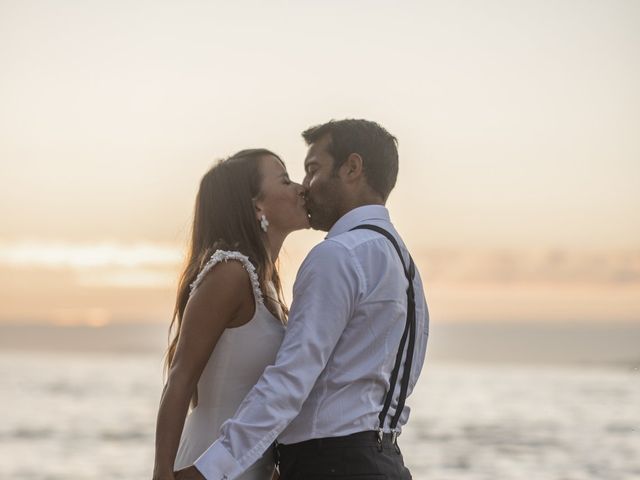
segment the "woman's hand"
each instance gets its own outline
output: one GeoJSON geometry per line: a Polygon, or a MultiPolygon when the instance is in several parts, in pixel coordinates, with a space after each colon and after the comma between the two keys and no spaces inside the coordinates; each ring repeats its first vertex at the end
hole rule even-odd
{"type": "Polygon", "coordinates": [[[170,471],[158,472],[154,471],[154,473],[152,479],[155,480],[175,480],[175,478],[174,474],[172,470],[168,470],[170,471]]]}

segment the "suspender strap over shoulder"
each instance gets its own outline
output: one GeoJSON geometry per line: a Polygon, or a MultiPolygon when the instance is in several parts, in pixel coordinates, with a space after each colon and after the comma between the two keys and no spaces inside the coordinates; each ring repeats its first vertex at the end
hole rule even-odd
{"type": "Polygon", "coordinates": [[[415,275],[415,264],[409,254],[409,267],[406,266],[400,246],[394,236],[386,230],[376,225],[364,224],[355,227],[350,230],[366,229],[374,231],[386,237],[393,245],[400,259],[406,277],[408,281],[407,296],[407,315],[403,333],[399,345],[390,379],[389,389],[385,396],[383,407],[379,415],[379,424],[378,431],[380,437],[384,428],[384,424],[392,401],[403,356],[406,348],[406,358],[404,363],[403,376],[401,380],[399,398],[395,413],[389,425],[394,434],[406,400],[415,346],[416,329],[415,306],[415,294],[413,282],[415,275]]]}

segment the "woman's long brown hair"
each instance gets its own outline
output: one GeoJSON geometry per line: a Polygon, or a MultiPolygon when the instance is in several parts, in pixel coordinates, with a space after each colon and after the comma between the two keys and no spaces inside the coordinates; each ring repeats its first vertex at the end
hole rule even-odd
{"type": "Polygon", "coordinates": [[[167,372],[171,366],[180,334],[184,311],[190,294],[190,286],[215,251],[219,249],[238,251],[247,256],[256,269],[261,289],[266,300],[267,308],[274,309],[275,304],[279,304],[286,318],[288,311],[283,300],[282,288],[277,268],[266,247],[263,234],[256,219],[254,201],[261,198],[260,188],[262,180],[260,165],[260,159],[266,156],[274,156],[282,161],[278,156],[266,149],[248,149],[239,152],[224,160],[220,161],[202,177],[196,199],[191,238],[185,266],[180,278],[173,315],[169,329],[169,346],[167,351],[165,367],[167,372]],[[271,298],[265,286],[269,280],[273,282],[276,292],[276,298],[271,298]]]}

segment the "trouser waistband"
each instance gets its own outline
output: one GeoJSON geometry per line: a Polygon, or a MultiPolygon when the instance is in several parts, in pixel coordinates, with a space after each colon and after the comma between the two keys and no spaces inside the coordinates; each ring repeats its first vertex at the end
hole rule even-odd
{"type": "Polygon", "coordinates": [[[364,446],[379,446],[390,447],[395,444],[395,437],[390,433],[383,433],[381,443],[379,440],[378,432],[373,430],[360,432],[344,436],[318,438],[292,444],[283,444],[279,443],[277,447],[280,453],[298,453],[329,448],[351,447],[364,446]]]}

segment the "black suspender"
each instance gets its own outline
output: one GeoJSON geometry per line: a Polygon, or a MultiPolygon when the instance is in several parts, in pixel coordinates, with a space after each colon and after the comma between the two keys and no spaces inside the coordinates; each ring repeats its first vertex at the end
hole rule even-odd
{"type": "Polygon", "coordinates": [[[413,260],[409,254],[409,268],[406,267],[399,244],[395,238],[386,230],[376,225],[365,224],[354,227],[350,230],[364,229],[374,231],[386,237],[393,245],[399,256],[405,275],[408,280],[407,297],[408,304],[406,321],[390,379],[390,387],[385,397],[382,410],[379,415],[378,439],[381,444],[385,421],[393,396],[399,373],[401,361],[406,347],[406,358],[400,386],[400,393],[397,407],[389,425],[392,431],[394,444],[397,433],[396,428],[405,404],[409,382],[415,345],[416,329],[415,306],[415,295],[413,281],[415,274],[415,266],[413,260]],[[407,346],[407,336],[409,341],[407,346]]]}

